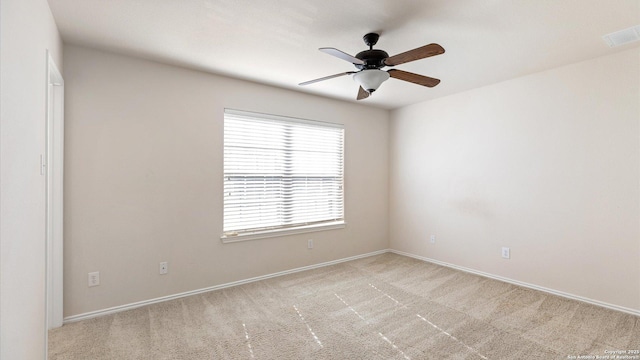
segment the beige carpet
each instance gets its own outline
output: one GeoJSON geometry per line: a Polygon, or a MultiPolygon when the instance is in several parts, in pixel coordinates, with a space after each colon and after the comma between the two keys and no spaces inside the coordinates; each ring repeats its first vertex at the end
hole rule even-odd
{"type": "Polygon", "coordinates": [[[324,268],[303,272],[153,305],[98,318],[65,325],[49,333],[49,359],[329,359],[567,359],[569,355],[606,355],[605,350],[640,349],[640,318],[633,316],[519,287],[393,254],[384,254],[324,268]]]}

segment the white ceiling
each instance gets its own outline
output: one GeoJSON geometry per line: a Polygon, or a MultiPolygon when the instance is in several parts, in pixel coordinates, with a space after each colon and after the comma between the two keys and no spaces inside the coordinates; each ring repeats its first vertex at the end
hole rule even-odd
{"type": "Polygon", "coordinates": [[[321,47],[334,47],[353,55],[366,49],[361,37],[368,32],[378,32],[382,35],[376,47],[392,55],[434,42],[446,48],[445,54],[397,66],[397,68],[441,79],[441,83],[433,89],[392,79],[384,83],[376,93],[361,102],[388,109],[399,107],[638,46],[640,42],[610,49],[602,39],[602,35],[640,24],[640,0],[312,0],[48,0],[64,42],[84,45],[277,86],[355,102],[358,86],[347,76],[301,87],[300,82],[355,69],[352,64],[317,51],[321,47]]]}

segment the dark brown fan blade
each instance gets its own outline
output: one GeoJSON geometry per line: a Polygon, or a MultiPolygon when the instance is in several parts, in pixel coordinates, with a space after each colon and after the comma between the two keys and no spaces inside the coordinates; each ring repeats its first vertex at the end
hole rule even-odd
{"type": "Polygon", "coordinates": [[[334,48],[320,48],[319,50],[325,53],[339,58],[345,60],[354,64],[358,64],[363,65],[366,63],[364,61],[346,53],[334,48]]]}
{"type": "Polygon", "coordinates": [[[356,72],[350,71],[352,72],[346,72],[332,75],[316,79],[304,82],[299,84],[301,86],[302,86],[318,82],[334,78],[338,77],[355,73],[356,72]]]}
{"type": "Polygon", "coordinates": [[[366,98],[369,97],[370,94],[360,86],[359,89],[357,97],[357,100],[361,100],[366,98]]]}
{"type": "Polygon", "coordinates": [[[390,69],[392,70],[388,70],[390,77],[409,82],[429,87],[433,87],[439,84],[441,80],[433,78],[413,73],[395,69],[390,69]]]}
{"type": "Polygon", "coordinates": [[[396,55],[392,56],[384,60],[384,64],[388,66],[393,66],[417,60],[441,54],[445,52],[444,48],[437,44],[433,43],[396,55]]]}

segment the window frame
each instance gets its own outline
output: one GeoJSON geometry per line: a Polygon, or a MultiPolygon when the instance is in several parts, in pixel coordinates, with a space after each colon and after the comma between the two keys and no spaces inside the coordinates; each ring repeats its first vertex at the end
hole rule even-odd
{"type": "MultiPolygon", "coordinates": [[[[297,234],[330,230],[341,229],[346,227],[345,180],[345,128],[344,124],[312,120],[276,115],[225,108],[223,115],[223,150],[225,146],[224,122],[227,114],[254,117],[259,120],[291,123],[308,124],[327,127],[337,128],[342,130],[342,147],[341,151],[342,173],[342,196],[342,218],[334,221],[330,220],[297,225],[258,229],[254,231],[242,231],[234,234],[233,231],[223,231],[220,238],[223,243],[229,243],[267,238],[297,234]]],[[[223,188],[226,176],[224,168],[226,159],[223,153],[223,159],[222,164],[223,188]]],[[[223,229],[225,222],[225,215],[224,194],[223,197],[223,212],[222,217],[223,229]]]]}

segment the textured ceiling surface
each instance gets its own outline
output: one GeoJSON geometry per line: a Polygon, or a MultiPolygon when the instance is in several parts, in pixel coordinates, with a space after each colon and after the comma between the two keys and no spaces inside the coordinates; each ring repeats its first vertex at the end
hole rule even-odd
{"type": "Polygon", "coordinates": [[[392,55],[430,43],[438,43],[447,50],[441,55],[401,65],[396,68],[442,79],[440,86],[428,88],[392,79],[385,82],[375,94],[360,102],[374,106],[391,109],[510,79],[532,73],[636,47],[640,42],[609,49],[602,39],[603,35],[640,24],[640,0],[323,0],[81,0],[48,0],[64,41],[243,79],[355,102],[358,87],[349,75],[301,87],[300,82],[355,69],[352,64],[317,51],[321,47],[334,47],[353,55],[367,48],[361,37],[369,31],[382,34],[375,48],[382,49],[392,55]]]}

